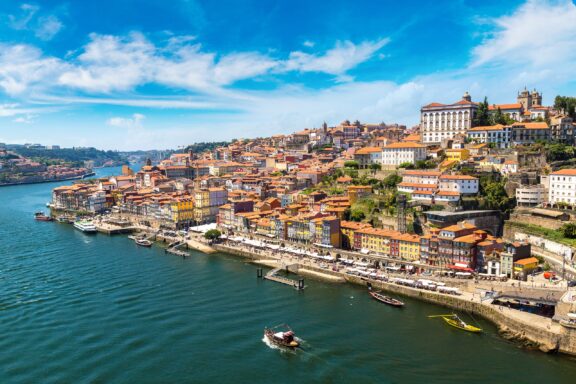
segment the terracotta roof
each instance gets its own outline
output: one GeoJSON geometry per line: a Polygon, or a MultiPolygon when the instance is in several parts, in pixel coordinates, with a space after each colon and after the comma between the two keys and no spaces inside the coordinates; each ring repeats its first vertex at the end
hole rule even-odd
{"type": "Polygon", "coordinates": [[[538,263],[539,261],[538,259],[534,257],[529,257],[531,258],[526,258],[515,261],[514,264],[518,264],[523,265],[534,263],[538,263]]]}
{"type": "Polygon", "coordinates": [[[522,104],[518,103],[514,103],[512,104],[494,104],[489,106],[489,110],[495,110],[498,108],[502,109],[500,110],[515,109],[520,109],[522,108],[522,104]]]}
{"type": "Polygon", "coordinates": [[[355,154],[360,154],[358,155],[364,154],[368,154],[381,152],[383,150],[379,147],[363,147],[365,148],[361,148],[356,151],[355,154]]]}
{"type": "Polygon", "coordinates": [[[496,124],[498,125],[488,126],[482,126],[474,127],[467,130],[469,131],[481,131],[496,130],[500,130],[504,128],[504,126],[500,124],[496,124]]]}
{"type": "Polygon", "coordinates": [[[441,177],[440,175],[440,180],[478,180],[477,178],[472,176],[466,175],[442,175],[441,177]]]}
{"type": "Polygon", "coordinates": [[[383,149],[392,149],[411,148],[426,148],[426,146],[421,144],[409,142],[397,142],[399,143],[394,143],[384,146],[383,149]]]}
{"type": "Polygon", "coordinates": [[[525,123],[521,123],[517,122],[519,123],[514,123],[513,126],[518,127],[523,127],[526,129],[545,129],[549,128],[546,122],[537,122],[525,123]]]}
{"type": "Polygon", "coordinates": [[[551,175],[555,175],[570,176],[576,176],[576,169],[563,169],[551,173],[551,175]]]}

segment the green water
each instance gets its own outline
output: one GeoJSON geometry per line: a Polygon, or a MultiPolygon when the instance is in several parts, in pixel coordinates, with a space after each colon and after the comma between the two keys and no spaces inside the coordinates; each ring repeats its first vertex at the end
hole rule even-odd
{"type": "MultiPolygon", "coordinates": [[[[392,308],[372,301],[361,287],[328,284],[307,279],[308,289],[299,293],[283,285],[256,279],[256,267],[232,256],[195,254],[186,259],[164,254],[160,248],[144,249],[122,236],[84,235],[68,225],[36,222],[31,217],[50,197],[50,190],[58,183],[0,188],[0,383],[298,383],[570,383],[576,378],[576,360],[522,349],[500,338],[491,324],[479,321],[486,333],[482,335],[468,334],[448,327],[440,320],[427,319],[428,314],[446,313],[445,309],[409,299],[405,309],[392,308]],[[290,324],[304,341],[304,350],[292,353],[270,348],[262,340],[263,327],[283,322],[290,324]]],[[[99,170],[101,174],[117,170],[99,170]]]]}

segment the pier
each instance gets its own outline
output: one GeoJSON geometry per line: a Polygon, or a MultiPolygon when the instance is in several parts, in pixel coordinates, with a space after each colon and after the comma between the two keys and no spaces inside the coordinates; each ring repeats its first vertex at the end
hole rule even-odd
{"type": "Polygon", "coordinates": [[[264,277],[264,279],[277,282],[283,284],[291,286],[298,290],[303,290],[305,287],[304,283],[304,279],[294,280],[285,277],[277,276],[278,272],[284,268],[275,268],[267,273],[264,277]]]}
{"type": "Polygon", "coordinates": [[[184,242],[178,242],[170,244],[165,250],[165,253],[167,253],[183,257],[189,257],[190,253],[189,252],[178,249],[181,246],[187,244],[184,242]]]}

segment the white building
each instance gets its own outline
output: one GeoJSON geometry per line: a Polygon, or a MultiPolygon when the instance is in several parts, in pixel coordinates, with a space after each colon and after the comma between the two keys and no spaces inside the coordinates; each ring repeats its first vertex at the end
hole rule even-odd
{"type": "Polygon", "coordinates": [[[418,161],[426,159],[427,151],[426,146],[417,143],[405,142],[400,142],[387,145],[382,148],[382,166],[395,167],[403,163],[410,163],[414,164],[418,161]]]}
{"type": "Polygon", "coordinates": [[[438,184],[438,179],[442,173],[438,171],[414,170],[406,170],[402,175],[402,181],[407,183],[422,184],[438,184]]]}
{"type": "Polygon", "coordinates": [[[442,175],[439,179],[439,187],[440,191],[444,191],[457,192],[461,194],[477,194],[479,190],[479,182],[478,178],[466,175],[442,175]]]}
{"type": "Polygon", "coordinates": [[[503,115],[507,115],[510,118],[516,121],[521,121],[523,115],[524,109],[522,103],[515,103],[511,104],[497,104],[499,105],[494,104],[489,106],[489,112],[494,115],[499,108],[503,115]]]}
{"type": "Polygon", "coordinates": [[[532,186],[524,186],[516,188],[516,200],[518,206],[535,206],[545,202],[547,196],[546,187],[539,185],[532,186]]]}
{"type": "Polygon", "coordinates": [[[564,169],[551,173],[549,180],[549,204],[556,205],[560,203],[566,204],[572,206],[576,205],[576,169],[564,169]]]}
{"type": "Polygon", "coordinates": [[[494,143],[495,146],[499,148],[508,148],[510,145],[511,127],[498,124],[491,126],[480,126],[468,129],[467,133],[467,137],[473,141],[477,143],[488,143],[486,144],[494,143]]]}
{"type": "Polygon", "coordinates": [[[443,139],[450,139],[459,134],[464,134],[471,126],[478,107],[477,103],[472,102],[470,95],[466,92],[461,100],[452,104],[431,103],[421,108],[421,118],[420,127],[423,144],[440,144],[443,139]]]}

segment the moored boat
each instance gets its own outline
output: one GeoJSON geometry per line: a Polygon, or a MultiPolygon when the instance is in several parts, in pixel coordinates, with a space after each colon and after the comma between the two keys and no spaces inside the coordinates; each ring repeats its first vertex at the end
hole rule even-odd
{"type": "Polygon", "coordinates": [[[369,294],[376,300],[389,305],[397,307],[402,307],[405,305],[404,302],[382,294],[377,292],[370,291],[369,294]]]}
{"type": "Polygon", "coordinates": [[[145,247],[151,247],[153,245],[152,241],[145,239],[136,239],[135,242],[137,245],[145,247]]]}
{"type": "Polygon", "coordinates": [[[563,326],[569,328],[576,328],[576,313],[573,313],[571,312],[567,314],[567,319],[562,319],[558,322],[563,326]]]}
{"type": "Polygon", "coordinates": [[[40,211],[38,212],[36,212],[34,216],[35,220],[40,221],[52,221],[53,219],[52,217],[45,215],[45,213],[40,211]]]}
{"type": "Polygon", "coordinates": [[[286,348],[295,349],[299,347],[300,343],[296,340],[296,336],[290,327],[286,325],[280,325],[278,326],[264,329],[264,336],[273,344],[282,347],[286,348]]]}
{"type": "Polygon", "coordinates": [[[74,222],[74,227],[79,230],[86,233],[96,233],[97,229],[93,222],[89,220],[80,220],[74,222]]]}
{"type": "Polygon", "coordinates": [[[445,322],[451,326],[468,332],[475,333],[481,333],[483,329],[468,324],[461,319],[460,319],[458,315],[454,314],[448,314],[446,315],[441,315],[427,316],[430,318],[437,317],[441,317],[445,322]]]}

